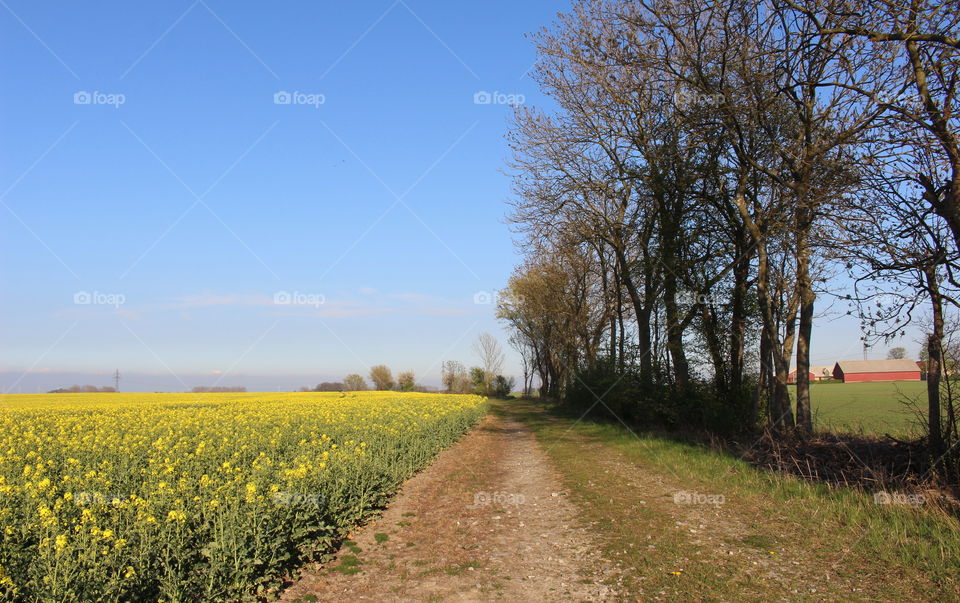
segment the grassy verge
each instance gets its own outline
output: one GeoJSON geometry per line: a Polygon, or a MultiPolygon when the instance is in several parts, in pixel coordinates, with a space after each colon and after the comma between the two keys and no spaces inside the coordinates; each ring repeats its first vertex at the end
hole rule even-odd
{"type": "Polygon", "coordinates": [[[548,455],[562,473],[566,486],[582,510],[582,518],[598,532],[606,558],[623,568],[622,580],[630,595],[649,600],[687,598],[695,600],[957,600],[960,594],[960,527],[955,520],[933,510],[902,504],[876,504],[873,496],[842,489],[832,489],[755,469],[738,459],[651,434],[634,434],[620,426],[582,421],[541,405],[517,401],[496,403],[493,411],[526,424],[534,431],[548,455]]]}

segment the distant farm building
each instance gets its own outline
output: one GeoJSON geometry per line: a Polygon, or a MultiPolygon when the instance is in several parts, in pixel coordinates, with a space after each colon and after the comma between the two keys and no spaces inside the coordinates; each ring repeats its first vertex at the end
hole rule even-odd
{"type": "Polygon", "coordinates": [[[845,382],[898,381],[902,380],[919,381],[921,377],[921,372],[915,360],[908,359],[888,359],[884,360],[845,360],[837,362],[833,370],[833,378],[845,382]]]}
{"type": "MultiPolygon", "coordinates": [[[[816,381],[830,380],[833,379],[833,367],[827,366],[811,366],[809,370],[809,378],[811,382],[816,381]]],[[[788,383],[796,383],[797,370],[795,368],[788,376],[788,383]]]]}

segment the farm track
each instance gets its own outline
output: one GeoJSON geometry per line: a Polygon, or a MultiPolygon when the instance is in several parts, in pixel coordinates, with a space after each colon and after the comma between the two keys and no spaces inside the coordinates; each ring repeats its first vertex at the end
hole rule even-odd
{"type": "Polygon", "coordinates": [[[488,414],[481,424],[450,449],[442,452],[430,467],[410,480],[381,517],[360,529],[332,562],[306,569],[298,582],[283,593],[282,600],[453,601],[519,600],[524,601],[601,601],[617,599],[615,566],[602,559],[598,539],[578,523],[576,506],[568,500],[560,478],[530,430],[516,421],[488,414]]]}

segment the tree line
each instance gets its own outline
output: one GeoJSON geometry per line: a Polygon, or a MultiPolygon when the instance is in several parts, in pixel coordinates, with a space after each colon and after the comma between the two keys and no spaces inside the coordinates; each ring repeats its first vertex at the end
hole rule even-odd
{"type": "Polygon", "coordinates": [[[767,425],[776,430],[813,431],[808,372],[814,324],[819,312],[839,298],[861,321],[866,345],[901,336],[911,322],[927,331],[929,450],[938,458],[958,441],[952,396],[944,396],[939,377],[950,314],[957,305],[956,273],[960,233],[960,119],[956,112],[960,10],[948,0],[873,1],[827,0],[583,0],[533,37],[539,59],[531,75],[552,103],[548,108],[516,106],[509,136],[514,195],[509,218],[525,256],[500,297],[497,315],[509,325],[526,372],[538,377],[541,395],[634,420],[738,430],[767,425]],[[795,400],[786,385],[793,358],[797,369],[795,400]]]}
{"type": "MultiPolygon", "coordinates": [[[[510,396],[515,384],[515,380],[502,374],[505,356],[497,339],[488,333],[481,333],[473,345],[473,350],[480,359],[480,365],[468,368],[457,360],[443,361],[441,367],[441,382],[443,390],[448,393],[485,395],[504,398],[510,396]]],[[[381,364],[370,367],[368,375],[374,390],[380,391],[421,392],[434,392],[438,389],[417,383],[414,370],[399,372],[395,378],[390,367],[381,364]]],[[[370,389],[363,375],[355,373],[346,376],[341,382],[323,382],[313,388],[303,387],[300,391],[328,392],[333,391],[364,391],[370,389]]]]}
{"type": "Polygon", "coordinates": [[[115,387],[109,386],[81,385],[76,385],[76,384],[66,388],[59,388],[52,390],[50,390],[46,393],[114,393],[117,391],[115,387]]]}

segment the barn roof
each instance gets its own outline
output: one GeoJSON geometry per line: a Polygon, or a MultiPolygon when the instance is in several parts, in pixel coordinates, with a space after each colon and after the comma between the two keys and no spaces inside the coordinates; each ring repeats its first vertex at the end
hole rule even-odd
{"type": "Polygon", "coordinates": [[[836,363],[845,374],[860,373],[901,372],[910,371],[914,372],[919,370],[915,360],[909,359],[887,359],[883,360],[841,360],[836,363]]]}

